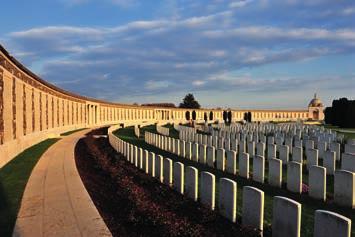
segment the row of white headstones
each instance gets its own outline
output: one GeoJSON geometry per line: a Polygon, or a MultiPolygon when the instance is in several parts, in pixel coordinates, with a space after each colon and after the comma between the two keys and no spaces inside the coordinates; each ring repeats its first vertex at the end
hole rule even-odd
{"type": "Polygon", "coordinates": [[[157,125],[156,124],[156,129],[158,133],[166,136],[169,136],[169,130],[170,132],[169,128],[157,125]]]}
{"type": "MultiPolygon", "coordinates": [[[[216,183],[214,174],[207,172],[199,172],[196,168],[191,166],[185,167],[183,163],[179,162],[174,162],[170,159],[161,156],[128,143],[122,140],[110,133],[109,138],[111,146],[117,151],[125,156],[129,162],[153,177],[157,178],[161,182],[173,187],[178,192],[196,201],[200,201],[204,205],[214,210],[216,201],[216,183]],[[199,182],[201,183],[199,191],[199,182]]],[[[273,202],[272,236],[300,236],[301,224],[301,204],[288,198],[279,196],[274,196],[273,202]]],[[[252,227],[262,231],[264,219],[264,192],[254,187],[248,186],[243,187],[242,212],[242,225],[252,227]]],[[[342,237],[350,237],[351,229],[351,220],[336,213],[323,210],[316,210],[315,214],[314,233],[315,237],[337,236],[342,237]]],[[[236,222],[237,198],[237,183],[231,179],[225,178],[220,178],[219,182],[218,209],[221,215],[233,222],[236,222]]],[[[145,133],[145,137],[149,140],[158,134],[145,133]]]]}
{"type": "MultiPolygon", "coordinates": [[[[268,144],[267,159],[265,159],[265,143],[261,142],[257,143],[255,154],[255,141],[248,141],[248,154],[246,149],[244,140],[239,141],[235,138],[230,139],[216,136],[209,136],[195,133],[189,128],[184,132],[180,125],[180,137],[186,138],[182,140],[146,133],[146,142],[185,158],[191,159],[229,173],[236,174],[237,168],[237,155],[239,158],[239,175],[245,178],[249,178],[249,162],[251,158],[253,162],[253,180],[264,184],[265,176],[265,164],[267,161],[269,169],[268,181],[271,186],[281,187],[282,183],[282,165],[287,165],[287,189],[292,192],[298,193],[302,193],[303,146],[293,148],[292,161],[289,160],[289,147],[285,145],[268,144]],[[277,157],[277,149],[279,146],[279,157],[277,157]],[[228,141],[229,145],[228,147],[224,141],[228,141]],[[192,143],[188,140],[196,140],[192,143]]],[[[313,198],[326,201],[326,184],[327,174],[331,175],[335,174],[334,183],[334,199],[337,204],[354,208],[355,204],[354,187],[355,175],[352,171],[354,167],[353,162],[355,159],[354,154],[343,153],[342,158],[342,169],[335,171],[336,163],[336,152],[332,151],[328,151],[324,152],[323,166],[318,166],[318,150],[311,148],[306,149],[307,161],[309,191],[309,195],[313,198]]],[[[340,151],[340,145],[338,142],[336,148],[340,151]]]]}
{"type": "Polygon", "coordinates": [[[355,145],[351,143],[343,145],[345,146],[344,154],[340,152],[341,145],[333,135],[327,137],[326,141],[322,140],[318,140],[321,136],[315,136],[311,137],[305,134],[301,139],[301,135],[295,135],[292,137],[285,137],[288,135],[277,133],[276,136],[267,136],[260,132],[256,133],[233,132],[227,133],[224,131],[212,131],[212,136],[198,134],[194,131],[181,129],[184,126],[180,126],[180,138],[182,140],[189,141],[216,147],[217,148],[229,149],[239,151],[239,153],[246,152],[250,154],[250,156],[254,157],[256,151],[256,155],[265,156],[266,146],[267,144],[267,158],[271,158],[276,157],[277,152],[279,152],[279,157],[283,162],[284,166],[288,163],[290,154],[292,155],[292,160],[303,164],[303,150],[304,148],[307,159],[307,168],[313,165],[318,165],[319,159],[323,159],[323,165],[327,170],[327,174],[333,174],[335,170],[335,160],[341,160],[341,169],[355,172],[355,145]]]}

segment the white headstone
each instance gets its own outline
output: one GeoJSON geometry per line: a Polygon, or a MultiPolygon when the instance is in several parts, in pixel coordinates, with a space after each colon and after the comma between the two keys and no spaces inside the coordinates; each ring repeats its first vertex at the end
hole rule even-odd
{"type": "Polygon", "coordinates": [[[299,193],[303,192],[302,191],[302,164],[295,162],[289,162],[287,168],[287,189],[292,192],[299,193]]]}
{"type": "Polygon", "coordinates": [[[336,160],[336,153],[333,151],[326,151],[324,154],[323,165],[326,169],[326,173],[329,175],[333,175],[335,170],[336,160]]]}
{"type": "Polygon", "coordinates": [[[268,144],[267,149],[268,147],[267,153],[267,157],[268,159],[272,158],[276,158],[276,145],[272,144],[268,144]]]}
{"type": "Polygon", "coordinates": [[[256,188],[249,186],[244,186],[243,188],[243,192],[242,219],[242,224],[243,226],[252,227],[258,230],[263,230],[264,208],[264,192],[256,188]]]}
{"type": "Polygon", "coordinates": [[[234,181],[227,178],[221,178],[219,182],[219,210],[221,215],[225,217],[231,221],[235,223],[236,221],[237,198],[237,183],[234,181]]]}
{"type": "Polygon", "coordinates": [[[197,143],[193,143],[192,146],[192,160],[196,162],[198,162],[199,156],[199,144],[197,143]]]}
{"type": "Polygon", "coordinates": [[[180,155],[180,149],[181,151],[180,146],[180,140],[179,139],[175,139],[175,150],[174,154],[178,155],[179,157],[180,155]]]}
{"type": "Polygon", "coordinates": [[[351,235],[351,219],[348,218],[333,212],[322,210],[316,210],[315,212],[314,231],[314,237],[350,237],[351,235]]]}
{"type": "Polygon", "coordinates": [[[340,144],[335,142],[331,143],[330,144],[330,151],[334,151],[336,154],[336,160],[340,160],[340,144]]]}
{"type": "Polygon", "coordinates": [[[261,156],[255,156],[253,159],[253,180],[260,183],[264,183],[265,165],[265,158],[261,156]]]}
{"type": "Polygon", "coordinates": [[[303,162],[303,148],[301,147],[294,147],[293,150],[292,157],[292,161],[297,162],[302,164],[303,162]]]}
{"type": "Polygon", "coordinates": [[[161,182],[163,182],[163,157],[160,155],[156,155],[155,158],[155,177],[161,182]]]}
{"type": "Polygon", "coordinates": [[[355,154],[355,145],[353,144],[345,144],[345,153],[355,154]]]}
{"type": "Polygon", "coordinates": [[[279,148],[279,153],[280,159],[281,159],[283,164],[287,164],[289,160],[289,147],[286,145],[281,145],[279,148]]]}
{"type": "Polygon", "coordinates": [[[170,186],[172,184],[173,180],[173,162],[171,159],[167,158],[166,157],[163,161],[163,179],[164,183],[170,186]]]}
{"type": "Polygon", "coordinates": [[[206,164],[206,158],[207,146],[203,144],[200,144],[199,146],[199,150],[198,154],[199,158],[198,159],[199,163],[206,164]]]}
{"type": "Polygon", "coordinates": [[[187,142],[180,140],[180,155],[181,157],[185,157],[186,155],[186,151],[185,148],[186,150],[186,146],[185,143],[187,142]]]}
{"type": "Polygon", "coordinates": [[[256,146],[256,153],[257,155],[265,157],[265,143],[259,142],[261,143],[257,143],[256,146]]]}
{"type": "Polygon", "coordinates": [[[191,160],[192,156],[192,143],[190,142],[186,142],[185,145],[185,158],[186,158],[190,160],[191,160]]]}
{"type": "Polygon", "coordinates": [[[355,172],[355,154],[342,153],[344,154],[342,154],[341,167],[344,171],[345,170],[352,172],[355,172]]]}
{"type": "Polygon", "coordinates": [[[240,153],[239,156],[239,174],[240,176],[248,179],[249,177],[249,154],[247,153],[240,153]]]}
{"type": "Polygon", "coordinates": [[[215,176],[212,174],[208,172],[202,172],[201,175],[201,203],[209,207],[213,210],[214,210],[215,206],[215,176]]]}
{"type": "Polygon", "coordinates": [[[268,181],[271,186],[273,186],[281,188],[282,184],[282,161],[278,159],[273,158],[268,160],[269,166],[268,177],[268,181]]]}
{"type": "Polygon", "coordinates": [[[349,171],[343,170],[336,170],[334,174],[334,199],[335,203],[339,204],[339,205],[351,207],[353,210],[355,207],[355,173],[349,171]]]}
{"type": "Polygon", "coordinates": [[[249,142],[248,143],[248,147],[247,145],[249,155],[252,157],[256,156],[255,155],[255,142],[251,141],[249,142]]]}
{"type": "Polygon", "coordinates": [[[317,199],[324,201],[326,200],[326,170],[324,167],[318,166],[311,166],[309,169],[309,178],[308,182],[309,186],[309,195],[314,198],[317,199]]]}
{"type": "Polygon", "coordinates": [[[149,174],[153,177],[155,177],[155,153],[151,152],[149,152],[148,167],[148,174],[149,174]]]}
{"type": "Polygon", "coordinates": [[[189,166],[186,168],[185,187],[185,193],[187,196],[195,201],[197,201],[198,197],[198,171],[195,167],[189,166]]]}
{"type": "Polygon", "coordinates": [[[174,165],[173,175],[174,187],[179,193],[183,194],[184,192],[184,164],[180,162],[175,162],[174,165]]]}
{"type": "Polygon", "coordinates": [[[227,172],[232,174],[236,174],[236,169],[237,164],[236,164],[237,162],[236,153],[237,155],[236,151],[232,150],[228,150],[227,152],[226,165],[226,170],[227,172]]]}
{"type": "MultiPolygon", "coordinates": [[[[285,197],[275,196],[273,202],[273,206],[272,229],[272,237],[300,237],[301,221],[301,204],[293,200],[289,199],[285,197]]],[[[291,163],[293,162],[288,162],[291,163]]]]}
{"type": "Polygon", "coordinates": [[[225,169],[225,150],[223,149],[217,149],[217,169],[224,171],[225,169]]]}
{"type": "Polygon", "coordinates": [[[207,149],[207,165],[211,167],[214,167],[215,165],[215,148],[213,147],[208,146],[207,149]]]}
{"type": "Polygon", "coordinates": [[[144,150],[143,161],[143,170],[146,171],[144,172],[148,174],[149,168],[149,152],[146,150],[144,150]]]}
{"type": "Polygon", "coordinates": [[[319,141],[317,146],[319,153],[319,158],[324,158],[324,153],[327,149],[327,142],[323,141],[319,141]]]}
{"type": "Polygon", "coordinates": [[[307,166],[308,170],[311,166],[316,165],[317,167],[318,163],[318,150],[316,149],[308,149],[307,152],[307,166]]]}

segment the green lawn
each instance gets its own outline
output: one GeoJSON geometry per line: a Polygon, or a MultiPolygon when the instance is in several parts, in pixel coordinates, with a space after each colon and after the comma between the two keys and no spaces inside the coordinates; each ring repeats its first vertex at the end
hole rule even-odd
{"type": "MultiPolygon", "coordinates": [[[[176,130],[175,129],[173,125],[174,124],[167,124],[162,127],[164,127],[169,128],[169,133],[170,137],[176,138],[177,140],[179,137],[179,132],[176,130]]],[[[150,128],[149,127],[151,133],[152,132],[157,133],[157,132],[153,130],[150,128]]]]}
{"type": "Polygon", "coordinates": [[[87,128],[81,128],[79,129],[72,130],[61,134],[59,135],[63,136],[67,136],[72,134],[76,132],[82,131],[83,130],[87,128]]]}
{"type": "Polygon", "coordinates": [[[20,206],[24,190],[31,173],[34,167],[41,156],[49,147],[60,139],[48,139],[29,148],[17,156],[0,170],[0,236],[3,237],[11,236],[16,219],[20,206]]]}
{"type": "Polygon", "coordinates": [[[325,128],[328,128],[336,131],[340,134],[343,134],[344,135],[346,140],[349,139],[355,139],[355,128],[340,128],[337,126],[335,126],[327,124],[325,125],[321,125],[325,128]]]}
{"type": "MultiPolygon", "coordinates": [[[[137,139],[134,135],[133,127],[129,127],[115,131],[114,134],[122,139],[142,148],[172,159],[174,161],[178,161],[184,163],[185,166],[195,166],[200,172],[205,171],[213,173],[218,181],[221,177],[226,177],[236,181],[238,185],[237,203],[237,212],[239,217],[241,216],[242,190],[243,186],[254,186],[264,191],[265,198],[264,202],[265,206],[264,217],[265,227],[270,226],[272,218],[272,202],[274,196],[283,196],[288,197],[301,203],[302,205],[302,227],[301,231],[302,236],[313,236],[314,214],[315,210],[320,209],[332,211],[341,214],[350,218],[354,221],[355,219],[355,214],[350,208],[343,208],[331,203],[325,203],[312,199],[306,194],[301,195],[292,193],[283,188],[283,189],[273,187],[266,184],[262,184],[237,176],[220,171],[202,164],[197,163],[168,152],[159,149],[151,145],[145,143],[143,139],[137,139]]],[[[142,135],[145,130],[151,132],[156,132],[152,126],[142,127],[142,135]]],[[[353,224],[352,234],[355,234],[355,229],[353,224]]],[[[218,182],[216,183],[216,189],[218,192],[218,182]]],[[[215,201],[218,201],[217,197],[215,201]]]]}

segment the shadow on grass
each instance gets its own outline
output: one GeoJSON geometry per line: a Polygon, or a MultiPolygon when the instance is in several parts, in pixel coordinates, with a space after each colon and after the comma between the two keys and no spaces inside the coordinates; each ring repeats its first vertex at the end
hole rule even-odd
{"type": "Polygon", "coordinates": [[[60,139],[48,139],[29,148],[24,151],[17,156],[11,161],[2,168],[0,170],[0,236],[3,237],[12,236],[13,229],[16,221],[17,214],[20,208],[21,202],[25,187],[33,169],[39,159],[46,150],[52,145],[60,139]]]}

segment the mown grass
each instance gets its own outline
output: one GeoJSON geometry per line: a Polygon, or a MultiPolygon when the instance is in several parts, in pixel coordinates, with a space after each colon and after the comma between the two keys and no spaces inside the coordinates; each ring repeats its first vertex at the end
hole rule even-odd
{"type": "Polygon", "coordinates": [[[16,221],[17,216],[20,206],[25,187],[32,171],[39,159],[46,150],[52,145],[60,139],[52,138],[54,139],[48,139],[29,148],[17,156],[11,161],[2,168],[0,170],[0,236],[3,237],[12,236],[13,229],[16,221]]]}
{"type": "MultiPolygon", "coordinates": [[[[333,203],[325,203],[311,198],[306,194],[298,194],[292,193],[286,190],[285,187],[281,188],[276,188],[267,184],[267,175],[266,178],[266,184],[262,184],[255,182],[250,179],[246,179],[239,176],[233,175],[207,166],[178,156],[169,152],[161,150],[144,142],[144,139],[139,139],[134,136],[133,127],[129,127],[115,131],[114,134],[120,138],[130,143],[142,148],[171,159],[175,162],[178,161],[184,163],[185,166],[192,166],[197,168],[199,172],[206,171],[212,173],[216,176],[216,181],[223,177],[226,177],[236,181],[238,190],[237,193],[237,213],[240,219],[242,207],[242,190],[244,186],[252,186],[261,189],[264,193],[264,203],[265,207],[264,212],[264,224],[266,229],[270,228],[272,217],[273,196],[285,196],[301,203],[302,205],[302,221],[301,236],[313,236],[314,212],[319,209],[333,211],[348,217],[349,218],[354,221],[355,219],[355,213],[349,208],[345,208],[338,206],[333,203]]],[[[142,127],[142,135],[145,131],[156,132],[154,126],[142,127]]],[[[355,235],[355,229],[353,224],[352,230],[352,234],[355,235]]],[[[218,181],[216,184],[216,190],[218,193],[218,181]]],[[[219,201],[217,197],[215,201],[219,201]]]]}
{"type": "Polygon", "coordinates": [[[76,132],[82,131],[83,130],[87,128],[81,128],[79,129],[72,130],[64,133],[59,134],[62,136],[67,136],[72,134],[76,132]]]}

